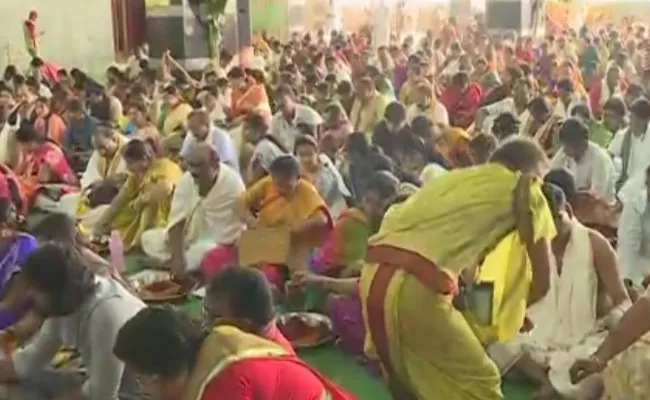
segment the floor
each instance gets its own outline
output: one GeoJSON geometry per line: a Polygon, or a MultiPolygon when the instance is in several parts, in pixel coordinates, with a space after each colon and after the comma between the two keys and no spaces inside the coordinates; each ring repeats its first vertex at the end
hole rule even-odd
{"type": "MultiPolygon", "coordinates": [[[[328,345],[320,348],[305,350],[300,352],[300,356],[324,375],[356,395],[362,400],[392,400],[382,382],[368,373],[366,369],[359,365],[354,358],[346,354],[334,345],[328,345]]],[[[532,389],[527,386],[505,381],[503,385],[503,389],[506,400],[528,400],[532,398],[532,389]]],[[[188,315],[200,316],[202,311],[201,300],[197,298],[192,298],[180,304],[174,306],[188,315]]],[[[127,271],[131,273],[137,272],[141,268],[136,257],[127,257],[127,271]]],[[[29,225],[33,227],[44,216],[40,215],[30,215],[29,225]]],[[[312,302],[319,303],[318,299],[307,299],[308,304],[312,302]]]]}

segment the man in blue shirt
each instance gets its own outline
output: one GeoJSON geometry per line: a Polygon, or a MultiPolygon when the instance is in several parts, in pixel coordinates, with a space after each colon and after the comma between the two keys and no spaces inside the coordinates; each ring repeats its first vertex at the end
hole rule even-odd
{"type": "Polygon", "coordinates": [[[88,114],[82,101],[78,99],[72,99],[69,103],[67,113],[67,117],[68,127],[63,140],[63,147],[69,156],[74,171],[83,170],[93,150],[92,137],[95,130],[98,124],[98,120],[88,114]]]}
{"type": "Polygon", "coordinates": [[[210,142],[217,152],[222,162],[230,166],[239,173],[239,154],[230,135],[226,131],[215,126],[212,122],[208,113],[203,110],[193,110],[188,117],[188,133],[184,139],[180,153],[181,159],[186,157],[197,142],[210,142]]]}

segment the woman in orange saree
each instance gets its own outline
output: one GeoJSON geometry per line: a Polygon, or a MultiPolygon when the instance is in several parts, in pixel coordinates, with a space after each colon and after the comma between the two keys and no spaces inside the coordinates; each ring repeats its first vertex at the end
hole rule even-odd
{"type": "Polygon", "coordinates": [[[65,123],[61,117],[50,110],[50,104],[48,99],[41,97],[35,102],[35,112],[37,116],[34,125],[36,131],[47,139],[52,141],[60,146],[63,142],[64,136],[66,132],[67,128],[65,123]]]}
{"type": "Polygon", "coordinates": [[[54,143],[38,132],[31,125],[23,125],[17,130],[15,138],[20,150],[20,160],[14,171],[18,179],[20,190],[25,201],[25,206],[29,209],[34,206],[47,211],[58,211],[58,201],[62,196],[79,190],[79,182],[74,172],[68,163],[62,150],[54,143]]]}
{"type": "MultiPolygon", "coordinates": [[[[306,267],[309,254],[313,248],[321,244],[325,237],[332,227],[332,218],[324,200],[312,184],[305,180],[300,178],[300,170],[297,160],[291,155],[276,157],[269,169],[270,175],[261,179],[248,189],[237,204],[236,211],[249,228],[262,227],[286,227],[290,232],[290,237],[292,252],[296,254],[288,262],[290,269],[306,267]]],[[[283,275],[277,265],[267,265],[262,266],[268,279],[277,286],[282,282],[283,275]]]]}
{"type": "Polygon", "coordinates": [[[234,123],[239,123],[250,112],[256,110],[271,113],[268,97],[264,85],[258,83],[252,78],[247,76],[243,69],[239,67],[234,67],[228,74],[228,78],[231,82],[233,88],[231,98],[232,109],[231,110],[231,117],[234,123]]]}

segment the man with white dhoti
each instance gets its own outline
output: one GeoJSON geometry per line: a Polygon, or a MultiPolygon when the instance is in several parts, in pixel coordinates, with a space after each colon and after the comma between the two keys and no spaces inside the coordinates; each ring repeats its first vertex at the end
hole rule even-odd
{"type": "Polygon", "coordinates": [[[568,399],[598,399],[602,388],[601,377],[596,375],[576,385],[570,382],[569,369],[575,360],[588,357],[605,338],[607,329],[615,325],[631,304],[617,267],[616,254],[607,240],[599,233],[582,225],[574,218],[561,189],[547,184],[544,191],[554,216],[558,234],[551,244],[557,267],[551,271],[550,289],[542,300],[529,308],[528,317],[533,327],[528,333],[523,333],[509,344],[492,344],[487,350],[503,374],[517,372],[541,385],[535,399],[556,398],[558,394],[568,399]]]}
{"type": "Polygon", "coordinates": [[[98,205],[89,201],[90,193],[103,185],[111,184],[118,188],[120,184],[124,182],[127,176],[126,164],[121,154],[122,149],[127,140],[116,130],[109,126],[99,126],[93,133],[93,143],[94,149],[86,168],[81,178],[81,192],[65,195],[59,201],[59,211],[81,220],[81,226],[90,232],[103,213],[107,209],[111,199],[105,199],[104,204],[98,205]]]}
{"type": "Polygon", "coordinates": [[[188,169],[177,186],[173,195],[168,225],[164,228],[151,229],[144,232],[141,239],[143,251],[155,263],[169,268],[176,274],[198,271],[205,255],[216,248],[221,247],[234,249],[234,245],[245,227],[234,213],[235,202],[245,192],[245,186],[239,174],[231,167],[221,162],[216,150],[208,143],[202,142],[194,145],[185,159],[188,169]]]}

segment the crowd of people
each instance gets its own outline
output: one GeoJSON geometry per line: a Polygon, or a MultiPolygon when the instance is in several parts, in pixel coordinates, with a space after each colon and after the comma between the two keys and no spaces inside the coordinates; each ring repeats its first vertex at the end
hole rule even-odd
{"type": "Polygon", "coordinates": [[[650,215],[647,208],[650,176],[650,35],[643,23],[572,29],[537,40],[527,36],[489,34],[481,20],[461,28],[452,17],[440,32],[379,46],[363,33],[318,32],[292,36],[286,43],[261,35],[255,37],[253,60],[240,59],[225,51],[199,75],[186,72],[168,51],[156,69],[141,50],[125,64],[108,67],[103,85],[78,68],[67,70],[39,57],[36,45],[28,69],[7,65],[0,85],[0,336],[6,356],[0,360],[0,377],[11,399],[137,399],[146,394],[162,399],[355,399],[300,360],[276,325],[275,301],[314,286],[328,295],[317,311],[328,314],[343,349],[356,356],[387,385],[394,399],[501,399],[501,379],[523,380],[536,386],[535,399],[645,399],[650,386],[645,368],[650,358],[650,291],[643,293],[650,270],[650,215]],[[126,252],[139,254],[148,267],[166,268],[176,277],[193,276],[208,284],[202,325],[169,308],[146,307],[123,277],[121,269],[94,253],[88,242],[118,234],[126,252]],[[86,374],[65,374],[45,368],[61,346],[76,348],[86,368],[86,374]],[[41,224],[25,227],[24,216],[47,213],[41,224]],[[286,257],[277,260],[277,247],[286,248],[286,257]],[[241,266],[243,256],[260,261],[241,266]]]}

